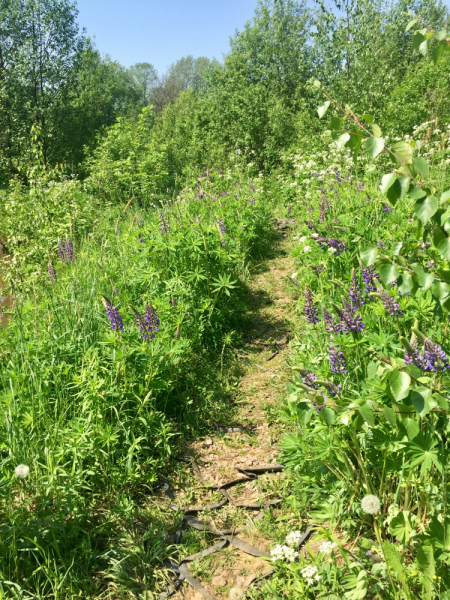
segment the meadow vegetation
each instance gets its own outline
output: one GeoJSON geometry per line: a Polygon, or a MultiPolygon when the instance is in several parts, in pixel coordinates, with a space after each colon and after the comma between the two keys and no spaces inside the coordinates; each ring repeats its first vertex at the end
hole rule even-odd
{"type": "MultiPolygon", "coordinates": [[[[167,582],[166,560],[178,555],[170,540],[179,518],[153,500],[163,475],[178,468],[182,444],[224,423],[236,412],[236,359],[247,325],[249,272],[268,256],[277,239],[271,221],[274,215],[294,218],[292,292],[298,308],[290,357],[290,383],[276,420],[286,430],[279,450],[286,469],[283,505],[290,514],[275,524],[267,514],[261,527],[271,534],[274,576],[248,597],[270,600],[282,598],[450,599],[450,518],[448,507],[450,364],[448,337],[450,305],[450,43],[448,10],[440,3],[366,0],[309,7],[295,0],[259,1],[253,20],[234,36],[223,62],[185,56],[160,78],[148,62],[126,69],[102,56],[78,28],[76,8],[65,0],[9,0],[0,8],[0,241],[7,256],[1,271],[15,301],[8,327],[0,330],[0,597],[5,598],[156,598],[167,582]],[[317,553],[300,554],[291,515],[297,523],[313,523],[324,540],[317,553]]],[[[201,549],[203,543],[188,532],[183,548],[189,554],[201,549]]]]}

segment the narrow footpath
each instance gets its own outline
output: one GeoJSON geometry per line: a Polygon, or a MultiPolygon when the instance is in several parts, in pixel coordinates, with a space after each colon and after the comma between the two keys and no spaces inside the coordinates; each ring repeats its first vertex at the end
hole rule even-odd
{"type": "MultiPolygon", "coordinates": [[[[277,499],[283,496],[284,476],[280,469],[269,469],[277,464],[278,444],[283,427],[276,418],[285,393],[289,370],[289,343],[293,336],[298,293],[290,281],[295,262],[290,254],[291,243],[288,234],[282,233],[272,258],[263,262],[252,275],[250,283],[250,328],[244,334],[245,345],[237,350],[241,376],[236,402],[238,409],[234,426],[220,430],[215,434],[189,445],[186,454],[192,460],[186,464],[185,475],[169,483],[173,493],[173,504],[183,510],[194,506],[211,507],[193,514],[194,524],[197,518],[211,530],[228,532],[230,541],[234,533],[238,538],[238,544],[229,543],[184,565],[186,578],[172,598],[179,600],[203,600],[209,596],[218,600],[245,598],[248,590],[254,588],[255,581],[271,571],[270,563],[237,547],[241,541],[264,554],[268,553],[271,543],[271,533],[280,514],[277,499]],[[245,481],[230,486],[222,495],[218,489],[225,483],[241,478],[245,481]],[[202,588],[200,592],[188,581],[191,575],[202,588]],[[264,472],[258,473],[259,467],[270,467],[264,472]],[[208,490],[205,484],[213,484],[208,490]],[[210,505],[223,503],[220,507],[210,505]]],[[[190,535],[204,535],[204,531],[196,531],[190,535]]],[[[210,543],[218,545],[219,539],[210,543]]]]}

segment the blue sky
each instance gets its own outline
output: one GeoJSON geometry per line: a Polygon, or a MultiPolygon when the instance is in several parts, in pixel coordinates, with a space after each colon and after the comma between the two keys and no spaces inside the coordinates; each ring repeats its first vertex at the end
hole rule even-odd
{"type": "Polygon", "coordinates": [[[137,62],[151,62],[161,74],[175,60],[187,55],[214,57],[220,60],[229,47],[229,39],[237,29],[241,30],[246,22],[252,17],[258,0],[83,0],[78,0],[79,20],[80,26],[86,28],[88,36],[95,37],[96,46],[102,54],[107,54],[127,67],[137,62]]]}

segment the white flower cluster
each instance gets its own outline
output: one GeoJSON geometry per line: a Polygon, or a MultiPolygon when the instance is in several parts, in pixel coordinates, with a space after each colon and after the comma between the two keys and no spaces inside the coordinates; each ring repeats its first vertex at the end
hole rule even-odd
{"type": "Polygon", "coordinates": [[[337,544],[333,542],[328,541],[323,543],[322,543],[320,547],[319,548],[319,552],[322,552],[328,555],[332,553],[337,546],[337,544]]]}
{"type": "Polygon", "coordinates": [[[303,578],[307,580],[308,585],[313,585],[315,580],[317,583],[321,578],[317,573],[318,570],[316,566],[309,565],[308,566],[302,569],[301,572],[303,578]]]}
{"type": "Polygon", "coordinates": [[[298,546],[298,545],[302,539],[303,535],[302,531],[297,530],[291,532],[287,535],[285,540],[288,545],[292,547],[298,546]]]}
{"type": "Polygon", "coordinates": [[[303,535],[301,531],[297,530],[291,532],[286,536],[285,540],[285,544],[277,544],[274,549],[270,551],[271,556],[273,561],[281,560],[285,559],[291,562],[298,558],[299,554],[294,548],[299,545],[303,535]]]}
{"type": "Polygon", "coordinates": [[[285,559],[291,562],[298,558],[299,554],[295,549],[290,547],[286,545],[277,544],[274,549],[270,551],[271,556],[273,561],[276,561],[285,559]]]}

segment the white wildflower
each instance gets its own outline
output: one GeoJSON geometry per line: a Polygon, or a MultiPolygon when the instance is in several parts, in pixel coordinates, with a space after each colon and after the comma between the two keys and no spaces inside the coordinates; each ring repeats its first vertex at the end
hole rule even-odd
{"type": "Polygon", "coordinates": [[[247,164],[247,167],[251,167],[255,164],[252,162],[251,162],[247,164]]]}
{"type": "Polygon", "coordinates": [[[303,236],[299,238],[299,242],[301,243],[304,243],[306,241],[307,237],[308,236],[303,236]]]}
{"type": "Polygon", "coordinates": [[[313,578],[317,573],[318,570],[316,566],[309,565],[308,566],[302,569],[301,572],[302,577],[307,580],[308,585],[310,585],[314,584],[314,580],[313,578]]]}
{"type": "Polygon", "coordinates": [[[304,245],[303,252],[306,253],[311,252],[311,246],[307,245],[305,247],[304,245]]]}
{"type": "Polygon", "coordinates": [[[19,464],[15,469],[15,476],[20,479],[24,479],[28,477],[29,473],[30,470],[28,466],[23,464],[19,464]]]}
{"type": "Polygon", "coordinates": [[[307,580],[307,584],[309,585],[313,585],[314,583],[314,579],[310,578],[308,579],[307,580]]]}
{"type": "Polygon", "coordinates": [[[375,515],[380,511],[381,505],[380,500],[377,496],[373,495],[367,495],[362,499],[361,503],[361,507],[363,511],[367,514],[375,515]]]}
{"type": "Polygon", "coordinates": [[[271,556],[273,561],[281,560],[285,559],[293,562],[299,556],[298,552],[286,545],[277,544],[274,549],[270,551],[271,556]]]}
{"type": "Polygon", "coordinates": [[[316,238],[320,235],[317,233],[312,233],[311,236],[312,238],[316,238]]]}
{"type": "Polygon", "coordinates": [[[337,544],[333,542],[328,541],[323,543],[322,543],[320,547],[319,548],[319,552],[322,552],[328,555],[332,553],[333,551],[337,546],[337,544]]]}
{"type": "Polygon", "coordinates": [[[301,531],[297,530],[289,533],[286,537],[286,543],[290,546],[295,546],[299,544],[301,539],[303,535],[301,531]]]}
{"type": "Polygon", "coordinates": [[[292,274],[291,277],[292,279],[296,279],[296,278],[298,275],[298,273],[296,272],[292,274]]]}
{"type": "Polygon", "coordinates": [[[336,248],[330,246],[328,249],[328,252],[331,253],[336,253],[336,248]]]}
{"type": "Polygon", "coordinates": [[[314,579],[317,581],[320,581],[321,577],[320,575],[315,575],[314,579]]]}

